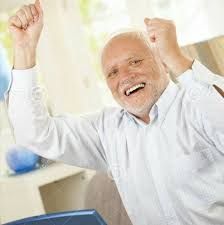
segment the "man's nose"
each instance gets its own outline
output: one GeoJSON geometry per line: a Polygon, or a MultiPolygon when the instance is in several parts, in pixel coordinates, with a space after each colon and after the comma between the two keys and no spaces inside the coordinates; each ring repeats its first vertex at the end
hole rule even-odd
{"type": "Polygon", "coordinates": [[[131,70],[127,67],[126,66],[121,68],[120,69],[120,78],[121,80],[125,80],[129,78],[129,77],[133,75],[132,74],[131,70]]]}

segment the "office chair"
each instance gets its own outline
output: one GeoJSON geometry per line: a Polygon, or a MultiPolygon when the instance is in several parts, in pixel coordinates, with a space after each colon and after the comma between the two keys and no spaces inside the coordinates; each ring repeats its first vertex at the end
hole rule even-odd
{"type": "Polygon", "coordinates": [[[5,225],[107,225],[100,215],[95,210],[89,209],[91,210],[83,210],[66,212],[56,213],[44,215],[36,216],[28,218],[15,221],[4,224],[5,225]]]}

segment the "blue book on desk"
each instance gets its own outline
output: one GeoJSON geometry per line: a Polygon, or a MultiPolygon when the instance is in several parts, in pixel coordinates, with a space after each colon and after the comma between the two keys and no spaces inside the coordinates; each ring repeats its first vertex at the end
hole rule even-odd
{"type": "Polygon", "coordinates": [[[11,222],[4,224],[5,225],[107,225],[105,222],[96,210],[78,210],[80,211],[63,212],[44,215],[32,217],[11,222]]]}

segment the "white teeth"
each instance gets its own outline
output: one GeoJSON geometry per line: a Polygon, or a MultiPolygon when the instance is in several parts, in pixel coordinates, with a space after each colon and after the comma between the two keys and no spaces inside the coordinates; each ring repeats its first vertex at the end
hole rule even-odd
{"type": "Polygon", "coordinates": [[[138,88],[143,87],[146,85],[143,83],[139,83],[141,84],[138,84],[132,87],[127,90],[125,91],[127,92],[125,92],[127,96],[129,96],[131,92],[132,92],[138,88]]]}

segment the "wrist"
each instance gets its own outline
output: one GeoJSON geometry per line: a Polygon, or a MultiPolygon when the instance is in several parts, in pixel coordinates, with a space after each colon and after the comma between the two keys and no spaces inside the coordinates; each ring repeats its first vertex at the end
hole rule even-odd
{"type": "Polygon", "coordinates": [[[35,48],[23,47],[22,48],[17,46],[15,47],[14,48],[14,54],[13,65],[14,69],[22,70],[24,69],[28,69],[34,67],[36,64],[36,50],[35,48]]]}
{"type": "Polygon", "coordinates": [[[185,56],[180,52],[181,53],[176,54],[169,58],[168,62],[166,64],[169,69],[173,75],[177,77],[178,76],[185,72],[186,70],[191,69],[193,63],[193,59],[191,59],[185,56]]]}

